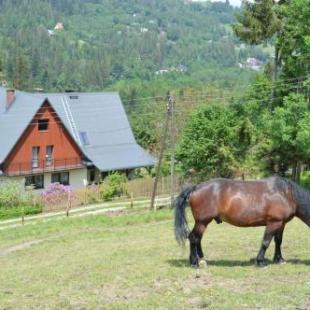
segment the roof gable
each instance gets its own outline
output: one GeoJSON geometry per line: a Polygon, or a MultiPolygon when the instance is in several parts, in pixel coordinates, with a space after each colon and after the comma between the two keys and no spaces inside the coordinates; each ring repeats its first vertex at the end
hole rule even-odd
{"type": "Polygon", "coordinates": [[[9,153],[13,148],[21,136],[28,126],[32,119],[43,103],[42,98],[37,98],[33,95],[20,92],[16,92],[16,98],[13,103],[7,111],[5,108],[5,93],[0,97],[1,101],[0,120],[0,163],[3,162],[9,153]]]}

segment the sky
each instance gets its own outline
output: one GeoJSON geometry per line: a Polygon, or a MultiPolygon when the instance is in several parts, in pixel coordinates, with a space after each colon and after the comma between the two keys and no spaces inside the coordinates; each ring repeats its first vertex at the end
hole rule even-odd
{"type": "Polygon", "coordinates": [[[234,6],[238,6],[238,8],[241,4],[241,0],[230,0],[230,4],[234,6]]]}
{"type": "MultiPolygon", "coordinates": [[[[235,6],[239,6],[241,5],[241,1],[243,0],[229,0],[231,5],[235,6]]],[[[208,0],[195,0],[193,1],[200,2],[205,2],[210,0],[208,0]]],[[[221,1],[225,2],[225,0],[211,0],[212,1],[221,1]]]]}

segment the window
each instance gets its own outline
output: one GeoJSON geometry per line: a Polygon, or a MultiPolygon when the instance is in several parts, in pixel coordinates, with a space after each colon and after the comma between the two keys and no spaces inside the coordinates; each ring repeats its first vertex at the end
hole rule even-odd
{"type": "Polygon", "coordinates": [[[69,185],[69,172],[61,172],[59,173],[53,173],[51,178],[51,182],[54,183],[59,183],[65,185],[69,185]]]}
{"type": "Polygon", "coordinates": [[[95,169],[91,169],[90,171],[89,169],[89,182],[92,183],[95,181],[95,169]]]}
{"type": "Polygon", "coordinates": [[[47,131],[48,129],[49,120],[47,119],[42,119],[38,120],[38,130],[41,131],[47,131]]]}
{"type": "Polygon", "coordinates": [[[50,166],[52,165],[53,157],[53,145],[47,145],[46,148],[46,158],[45,162],[46,166],[50,166]]]}
{"type": "Polygon", "coordinates": [[[38,168],[39,166],[39,154],[40,148],[38,147],[32,147],[32,168],[38,168]]]}
{"type": "Polygon", "coordinates": [[[25,179],[25,187],[29,186],[33,186],[35,190],[36,189],[43,189],[44,187],[44,175],[30,175],[32,176],[27,176],[25,179]]]}
{"type": "Polygon", "coordinates": [[[82,131],[84,132],[79,132],[80,139],[84,147],[85,146],[90,145],[90,143],[88,137],[87,132],[86,132],[82,131]]]}
{"type": "Polygon", "coordinates": [[[76,100],[79,99],[78,95],[71,95],[68,97],[72,100],[76,100]]]}

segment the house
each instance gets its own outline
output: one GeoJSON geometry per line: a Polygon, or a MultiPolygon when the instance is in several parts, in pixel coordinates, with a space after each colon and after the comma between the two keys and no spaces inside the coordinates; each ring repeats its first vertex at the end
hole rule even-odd
{"type": "Polygon", "coordinates": [[[111,92],[101,93],[29,93],[7,89],[0,87],[0,178],[2,182],[9,179],[21,182],[26,186],[31,185],[36,189],[42,189],[51,183],[57,182],[77,188],[99,181],[101,177],[111,171],[124,171],[129,173],[136,168],[153,166],[155,161],[153,157],[147,154],[136,142],[118,93],[111,92]]]}
{"type": "Polygon", "coordinates": [[[164,68],[166,69],[161,69],[155,72],[156,75],[164,75],[162,74],[170,73],[170,69],[164,68]]]}
{"type": "Polygon", "coordinates": [[[54,30],[59,31],[64,30],[64,24],[61,22],[59,22],[55,25],[54,30]]]}
{"type": "Polygon", "coordinates": [[[262,67],[262,62],[256,58],[254,57],[250,57],[248,58],[247,58],[246,62],[246,66],[251,69],[255,71],[259,71],[262,67]]]}
{"type": "Polygon", "coordinates": [[[51,36],[55,35],[55,31],[50,29],[47,29],[48,35],[51,36]]]}

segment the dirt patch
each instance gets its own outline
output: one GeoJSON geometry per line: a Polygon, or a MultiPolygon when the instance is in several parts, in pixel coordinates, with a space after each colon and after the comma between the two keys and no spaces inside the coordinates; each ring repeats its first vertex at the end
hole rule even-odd
{"type": "Polygon", "coordinates": [[[56,237],[51,237],[49,238],[41,239],[31,240],[33,241],[24,242],[20,244],[10,247],[4,250],[0,251],[0,257],[6,256],[10,254],[15,252],[24,250],[36,245],[40,244],[44,242],[52,239],[56,237]]]}
{"type": "Polygon", "coordinates": [[[104,304],[124,303],[129,302],[136,299],[142,298],[150,294],[151,293],[149,289],[140,287],[134,287],[123,289],[117,286],[113,286],[109,285],[111,286],[106,286],[101,289],[100,291],[96,292],[103,300],[104,304]]]}

